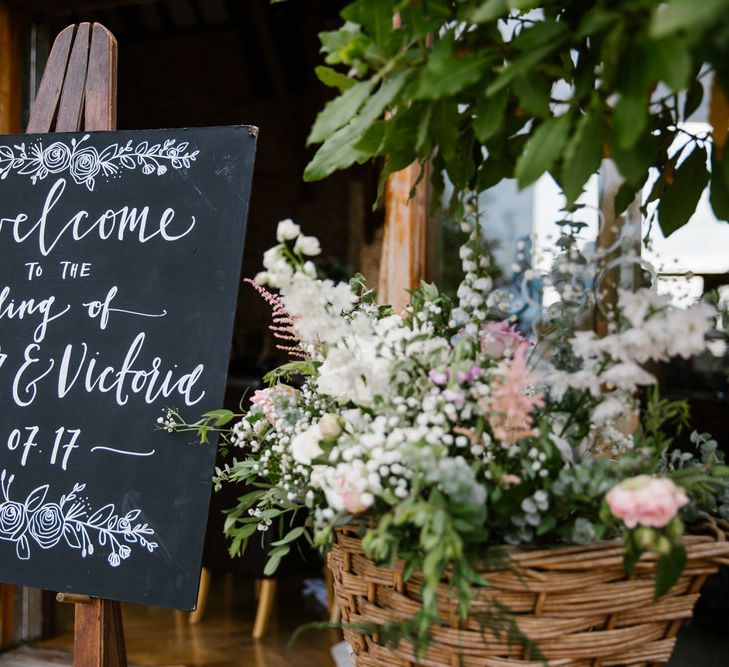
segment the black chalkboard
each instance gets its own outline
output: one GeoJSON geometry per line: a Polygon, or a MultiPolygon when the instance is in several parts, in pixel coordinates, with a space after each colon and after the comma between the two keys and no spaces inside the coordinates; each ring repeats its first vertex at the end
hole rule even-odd
{"type": "Polygon", "coordinates": [[[164,408],[175,407],[191,419],[222,404],[240,271],[257,133],[255,127],[236,127],[14,136],[0,137],[0,474],[0,582],[184,609],[195,605],[216,444],[202,445],[190,433],[167,433],[156,426],[164,408]]]}

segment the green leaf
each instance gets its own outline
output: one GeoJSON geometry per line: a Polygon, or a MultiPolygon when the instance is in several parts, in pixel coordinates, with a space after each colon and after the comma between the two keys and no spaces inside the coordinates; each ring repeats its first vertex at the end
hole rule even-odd
{"type": "Polygon", "coordinates": [[[542,535],[549,532],[555,528],[557,524],[557,519],[553,515],[549,515],[542,519],[537,529],[537,534],[542,535]]]}
{"type": "Polygon", "coordinates": [[[277,541],[271,543],[272,546],[281,546],[292,542],[300,537],[305,532],[305,528],[303,526],[299,526],[294,528],[283,538],[277,541]]]}
{"type": "Polygon", "coordinates": [[[636,42],[621,62],[621,74],[619,86],[620,96],[613,112],[613,123],[618,146],[623,149],[629,149],[638,141],[646,126],[648,118],[648,88],[650,80],[650,74],[647,63],[650,56],[642,43],[636,42]]]}
{"type": "Polygon", "coordinates": [[[508,99],[507,91],[503,90],[489,97],[485,95],[480,96],[475,105],[475,118],[473,121],[473,126],[474,132],[479,141],[484,142],[495,134],[501,127],[508,99]]]}
{"type": "Polygon", "coordinates": [[[621,215],[634,200],[638,192],[640,192],[640,187],[637,187],[627,182],[623,182],[619,188],[614,198],[615,215],[621,215]]]}
{"type": "Polygon", "coordinates": [[[319,113],[307,141],[307,144],[322,142],[348,123],[368,99],[379,77],[374,77],[369,80],[358,82],[336,98],[327,103],[323,110],[319,113]]]}
{"type": "Polygon", "coordinates": [[[329,64],[343,64],[351,66],[356,64],[359,70],[363,72],[361,60],[364,53],[371,43],[371,39],[361,33],[360,26],[347,21],[339,30],[318,33],[319,38],[322,45],[322,50],[326,55],[325,62],[329,64]]]}
{"type": "Polygon", "coordinates": [[[511,43],[512,47],[519,50],[522,54],[505,67],[502,72],[487,88],[487,95],[492,95],[507,86],[516,78],[532,70],[534,66],[548,55],[561,47],[563,43],[569,36],[568,28],[562,22],[550,21],[538,22],[532,27],[523,30],[517,38],[511,43]]]}
{"type": "Polygon", "coordinates": [[[567,144],[564,155],[561,184],[569,205],[580,196],[584,185],[592,174],[599,168],[602,157],[602,149],[605,132],[605,120],[599,110],[593,108],[586,113],[577,121],[574,134],[567,144]]]}
{"type": "Polygon", "coordinates": [[[344,19],[363,26],[373,38],[376,45],[381,49],[386,49],[393,37],[393,17],[397,0],[359,0],[349,4],[342,10],[341,15],[344,19]]]}
{"type": "Polygon", "coordinates": [[[233,411],[225,409],[217,409],[205,413],[201,416],[214,420],[213,425],[217,427],[223,426],[231,421],[236,415],[233,411]]]}
{"type": "Polygon", "coordinates": [[[567,113],[561,116],[549,118],[538,127],[527,142],[523,152],[516,161],[515,174],[519,187],[523,188],[537,180],[542,174],[553,166],[566,142],[571,125],[571,118],[567,113]]]}
{"type": "Polygon", "coordinates": [[[520,106],[534,116],[544,118],[550,115],[550,109],[549,105],[552,80],[534,71],[529,71],[514,81],[514,89],[519,100],[520,106]]]}
{"type": "Polygon", "coordinates": [[[472,12],[470,19],[476,23],[487,23],[495,20],[507,14],[509,10],[507,0],[487,0],[472,12]]]}
{"type": "Polygon", "coordinates": [[[431,50],[414,95],[414,99],[430,99],[434,100],[453,95],[479,80],[486,70],[491,57],[482,51],[455,55],[453,34],[451,32],[446,38],[439,40],[431,50]]]}
{"type": "Polygon", "coordinates": [[[509,7],[514,10],[518,10],[524,12],[533,9],[542,4],[542,0],[508,0],[509,7]]]}
{"type": "Polygon", "coordinates": [[[686,564],[686,553],[685,548],[681,542],[672,546],[670,553],[660,558],[658,563],[655,582],[654,596],[656,600],[663,595],[667,593],[678,580],[686,564]]]}
{"type": "Polygon", "coordinates": [[[270,552],[269,559],[266,564],[263,572],[264,576],[270,577],[275,573],[279,566],[281,561],[290,551],[290,547],[285,545],[277,547],[270,552]]]}
{"type": "Polygon", "coordinates": [[[341,94],[357,83],[357,80],[338,72],[332,68],[325,66],[316,66],[315,72],[319,80],[327,86],[337,88],[341,94]]]}
{"type": "Polygon", "coordinates": [[[640,138],[637,144],[629,149],[621,149],[616,143],[616,139],[614,135],[610,137],[610,156],[615,162],[622,176],[632,185],[637,185],[645,182],[647,171],[653,163],[655,152],[655,138],[645,132],[640,138]]]}
{"type": "MultiPolygon", "coordinates": [[[[356,148],[356,144],[364,135],[368,129],[383,113],[386,108],[407,82],[412,73],[408,70],[403,70],[394,74],[382,84],[375,94],[371,96],[361,109],[359,115],[353,119],[344,127],[338,130],[324,142],[305,169],[304,176],[304,181],[312,181],[319,180],[338,170],[351,166],[354,162],[367,158],[368,154],[356,148]]],[[[346,95],[355,90],[356,86],[343,94],[346,95]]]]}
{"type": "Polygon", "coordinates": [[[360,152],[367,154],[368,157],[381,154],[385,136],[386,124],[385,120],[379,120],[374,122],[361,138],[355,145],[355,149],[360,152]]]}
{"type": "Polygon", "coordinates": [[[709,180],[709,174],[706,167],[707,155],[705,148],[696,146],[688,157],[683,161],[674,174],[672,183],[667,183],[665,187],[657,209],[658,217],[661,229],[666,237],[686,224],[695,211],[700,198],[709,180]]]}
{"type": "Polygon", "coordinates": [[[506,178],[511,178],[513,169],[513,162],[505,158],[489,157],[479,168],[477,178],[477,183],[479,191],[487,190],[506,178]]]}
{"type": "Polygon", "coordinates": [[[677,92],[683,90],[687,85],[691,76],[692,66],[691,56],[685,41],[672,36],[654,41],[650,47],[651,57],[653,68],[658,79],[663,81],[672,89],[677,92]]]}
{"type": "Polygon", "coordinates": [[[650,34],[657,39],[678,32],[687,32],[706,25],[721,18],[721,14],[727,10],[727,0],[702,0],[698,2],[694,0],[673,0],[669,2],[659,4],[654,13],[650,26],[650,34]]]}
{"type": "Polygon", "coordinates": [[[447,162],[453,159],[456,153],[459,134],[459,119],[458,108],[456,102],[451,100],[442,100],[433,104],[433,109],[430,120],[430,132],[435,142],[439,147],[441,154],[447,162]]]}
{"type": "Polygon", "coordinates": [[[716,146],[712,144],[711,155],[711,170],[710,201],[713,211],[718,219],[729,222],[729,162],[724,155],[720,161],[716,146]]]}
{"type": "Polygon", "coordinates": [[[437,33],[443,25],[452,18],[451,9],[449,5],[449,0],[428,0],[427,4],[420,2],[415,3],[409,2],[399,9],[403,27],[414,37],[421,38],[430,33],[437,33]]]}

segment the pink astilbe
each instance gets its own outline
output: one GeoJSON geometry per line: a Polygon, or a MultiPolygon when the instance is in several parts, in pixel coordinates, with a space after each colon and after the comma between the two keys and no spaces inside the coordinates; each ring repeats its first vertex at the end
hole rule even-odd
{"type": "Polygon", "coordinates": [[[512,445],[525,438],[535,436],[539,433],[533,426],[533,418],[531,413],[534,408],[544,406],[542,394],[531,394],[528,388],[534,384],[534,378],[530,377],[525,361],[526,345],[517,347],[511,360],[502,362],[499,367],[501,374],[492,386],[491,395],[486,407],[489,413],[489,421],[495,437],[506,445],[512,445]]]}
{"type": "Polygon", "coordinates": [[[271,307],[272,311],[272,324],[268,326],[276,339],[288,343],[295,343],[294,345],[286,344],[287,345],[277,344],[276,348],[298,357],[306,358],[306,356],[299,346],[300,340],[293,327],[294,323],[293,319],[286,309],[280,296],[271,292],[255,281],[249,278],[245,278],[244,282],[251,285],[271,307]]]}

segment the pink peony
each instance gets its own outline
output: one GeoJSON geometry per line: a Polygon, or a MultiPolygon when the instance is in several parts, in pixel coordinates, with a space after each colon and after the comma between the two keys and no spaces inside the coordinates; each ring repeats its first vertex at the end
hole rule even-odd
{"type": "Polygon", "coordinates": [[[352,514],[359,514],[366,511],[372,503],[371,494],[360,493],[349,484],[346,479],[342,478],[339,481],[339,491],[346,511],[352,514]]]}
{"type": "Polygon", "coordinates": [[[500,322],[489,322],[483,326],[480,334],[481,348],[483,352],[496,359],[515,353],[520,348],[533,345],[517,330],[515,325],[510,325],[508,320],[504,320],[500,322]]]}
{"type": "Polygon", "coordinates": [[[255,391],[250,400],[253,405],[258,407],[263,413],[270,424],[274,425],[276,418],[276,411],[274,399],[276,393],[282,392],[292,396],[296,396],[296,390],[284,384],[279,384],[274,387],[261,389],[255,391]]]}
{"type": "Polygon", "coordinates": [[[685,492],[682,488],[675,485],[669,478],[655,478],[645,475],[641,475],[623,481],[611,489],[605,497],[612,514],[623,521],[630,530],[638,525],[649,527],[660,528],[666,526],[678,512],[680,508],[684,506],[689,502],[685,492]]]}

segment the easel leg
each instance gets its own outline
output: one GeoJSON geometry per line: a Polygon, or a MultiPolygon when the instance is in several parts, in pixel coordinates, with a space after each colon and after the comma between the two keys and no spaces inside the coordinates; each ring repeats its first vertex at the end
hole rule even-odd
{"type": "Polygon", "coordinates": [[[202,567],[197,602],[195,611],[190,613],[189,618],[189,624],[194,625],[201,622],[205,613],[208,597],[211,578],[211,571],[207,568],[202,567]]]}
{"type": "Polygon", "coordinates": [[[58,594],[57,599],[62,602],[75,602],[75,614],[74,667],[127,667],[126,653],[124,639],[121,606],[119,602],[64,594],[58,594]]]}
{"type": "Polygon", "coordinates": [[[277,582],[272,579],[263,579],[256,582],[260,586],[259,591],[257,610],[252,636],[255,640],[263,637],[267,631],[270,618],[274,603],[277,582]]]}

